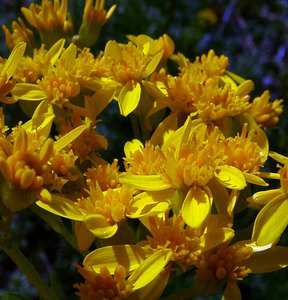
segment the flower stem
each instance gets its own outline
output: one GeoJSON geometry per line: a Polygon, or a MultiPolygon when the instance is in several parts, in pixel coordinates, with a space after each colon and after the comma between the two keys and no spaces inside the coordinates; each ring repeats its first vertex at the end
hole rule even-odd
{"type": "Polygon", "coordinates": [[[25,274],[27,278],[30,282],[37,290],[39,294],[43,296],[45,300],[57,300],[58,298],[54,293],[48,286],[44,280],[35,268],[34,266],[22,252],[16,245],[12,243],[8,240],[4,241],[1,240],[0,246],[3,250],[13,261],[21,271],[25,274]]]}

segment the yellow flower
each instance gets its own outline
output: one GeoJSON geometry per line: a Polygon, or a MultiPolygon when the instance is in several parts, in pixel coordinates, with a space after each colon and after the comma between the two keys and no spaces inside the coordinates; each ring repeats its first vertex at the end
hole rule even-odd
{"type": "Polygon", "coordinates": [[[88,117],[82,120],[78,112],[73,114],[71,120],[64,119],[64,118],[59,121],[60,132],[59,136],[66,134],[74,128],[83,124],[85,124],[86,128],[84,132],[71,143],[71,147],[74,154],[80,158],[81,162],[90,158],[90,156],[95,155],[96,151],[103,149],[107,149],[108,145],[106,138],[96,132],[96,121],[91,121],[88,117]]]}
{"type": "Polygon", "coordinates": [[[282,106],[283,100],[281,99],[277,99],[272,102],[268,101],[270,100],[270,92],[266,90],[267,91],[264,91],[260,97],[257,97],[253,99],[249,112],[258,124],[260,124],[268,128],[272,128],[278,124],[279,118],[279,117],[283,111],[283,104],[282,106]]]}
{"type": "Polygon", "coordinates": [[[36,41],[33,32],[28,28],[27,27],[24,22],[21,18],[18,18],[18,23],[17,21],[13,21],[11,26],[12,28],[12,32],[11,34],[9,30],[4,24],[2,27],[3,30],[5,35],[6,40],[6,44],[9,50],[12,51],[15,46],[19,43],[24,41],[27,45],[27,47],[26,52],[31,53],[33,52],[34,48],[36,48],[36,41]]]}
{"type": "Polygon", "coordinates": [[[48,58],[50,60],[48,64],[49,68],[42,78],[37,80],[37,84],[27,83],[18,83],[13,90],[13,96],[18,99],[32,101],[37,101],[46,100],[52,104],[55,104],[61,107],[64,103],[68,102],[69,98],[77,96],[80,92],[80,86],[77,80],[71,72],[76,56],[77,50],[76,46],[72,44],[59,56],[63,48],[64,40],[59,40],[50,50],[46,55],[46,63],[48,58]]]}
{"type": "Polygon", "coordinates": [[[203,55],[200,61],[199,57],[192,63],[184,57],[179,56],[180,72],[176,77],[166,73],[163,68],[159,73],[153,73],[150,81],[144,83],[145,86],[155,98],[155,103],[148,113],[147,118],[166,107],[170,108],[171,112],[177,118],[181,117],[181,114],[187,114],[194,113],[205,122],[216,121],[221,120],[227,117],[239,115],[245,112],[249,109],[249,97],[248,93],[253,89],[253,83],[249,80],[245,81],[238,86],[231,80],[228,81],[224,74],[227,64],[225,57],[217,57],[213,51],[210,51],[207,56],[203,55]]]}
{"type": "Polygon", "coordinates": [[[121,115],[126,116],[135,110],[139,103],[141,95],[141,84],[142,80],[148,77],[157,67],[163,55],[163,51],[157,53],[152,55],[148,52],[151,46],[149,42],[142,45],[137,46],[130,42],[127,44],[121,44],[111,40],[105,45],[104,56],[105,62],[110,69],[110,78],[119,83],[120,87],[116,91],[114,96],[118,101],[121,115]]]}
{"type": "Polygon", "coordinates": [[[24,209],[36,200],[36,194],[33,198],[32,192],[35,192],[39,195],[44,192],[45,194],[44,186],[50,183],[52,177],[50,173],[50,167],[48,162],[53,154],[53,142],[50,138],[45,141],[41,140],[41,137],[33,136],[29,135],[24,128],[19,127],[18,129],[13,132],[13,142],[9,142],[8,139],[2,138],[0,140],[1,153],[0,164],[0,169],[2,174],[5,178],[7,180],[2,187],[4,204],[12,211],[16,211],[24,209]],[[28,195],[21,200],[15,195],[23,189],[23,195],[28,195]]]}
{"type": "Polygon", "coordinates": [[[248,125],[249,124],[245,123],[242,129],[241,135],[237,134],[237,136],[228,138],[223,141],[224,148],[225,162],[229,165],[233,166],[242,171],[246,181],[255,184],[266,186],[268,184],[259,177],[261,175],[260,168],[262,168],[267,159],[268,155],[268,139],[264,131],[259,128],[251,129],[248,132],[248,125]]]}
{"type": "Polygon", "coordinates": [[[42,42],[46,44],[49,47],[53,45],[56,41],[63,37],[67,38],[72,36],[73,32],[73,25],[70,14],[67,12],[68,8],[68,0],[54,0],[53,2],[48,0],[42,0],[41,5],[36,4],[34,3],[30,4],[29,8],[22,7],[21,11],[27,21],[32,27],[39,32],[42,42]]]}
{"type": "MultiPolygon", "coordinates": [[[[65,40],[61,39],[55,43],[48,51],[43,43],[39,49],[33,49],[33,56],[26,56],[22,58],[16,71],[14,77],[17,82],[36,83],[39,78],[47,74],[49,69],[55,64],[59,57],[63,49],[65,40]]],[[[29,86],[30,90],[33,86],[29,86]]]]}
{"type": "Polygon", "coordinates": [[[94,271],[87,268],[83,268],[77,264],[75,266],[80,274],[84,277],[85,281],[84,283],[74,284],[74,287],[79,290],[75,293],[77,294],[81,300],[93,300],[95,299],[100,300],[116,299],[118,300],[127,298],[131,291],[131,286],[128,285],[126,281],[126,271],[124,267],[120,265],[117,266],[112,277],[109,271],[105,265],[99,269],[99,273],[95,273],[94,271]]]}
{"type": "Polygon", "coordinates": [[[237,283],[238,280],[242,280],[251,273],[260,273],[271,272],[286,267],[288,263],[287,254],[288,248],[279,246],[276,246],[268,250],[262,249],[262,251],[253,251],[253,247],[246,245],[242,241],[235,244],[228,245],[226,244],[219,245],[216,249],[205,252],[199,256],[199,259],[196,265],[196,289],[198,293],[206,294],[213,294],[218,291],[225,284],[225,288],[222,300],[240,300],[242,299],[240,290],[237,283]]]}
{"type": "MultiPolygon", "coordinates": [[[[197,228],[202,226],[208,218],[211,210],[213,198],[213,193],[209,185],[216,180],[222,186],[221,190],[227,188],[235,190],[242,190],[246,185],[246,181],[241,171],[234,167],[226,164],[224,155],[222,142],[223,136],[218,128],[212,126],[210,129],[206,124],[201,123],[197,120],[192,121],[191,118],[187,118],[185,124],[175,131],[168,134],[161,148],[161,152],[154,154],[154,151],[139,151],[139,145],[133,143],[130,151],[129,157],[137,156],[137,162],[130,172],[129,165],[126,173],[122,174],[119,179],[121,184],[125,184],[143,191],[158,192],[170,192],[171,199],[175,191],[181,191],[182,195],[177,197],[173,200],[172,206],[182,207],[182,215],[184,220],[190,227],[197,228]],[[159,153],[163,159],[161,164],[157,164],[159,153]],[[150,174],[138,173],[144,170],[149,170],[150,174]],[[137,174],[133,173],[133,168],[136,168],[137,174]],[[151,159],[156,158],[156,163],[151,159]],[[142,164],[145,168],[140,168],[142,164]],[[158,166],[158,170],[154,168],[158,166]]],[[[212,188],[217,191],[214,183],[212,188]]],[[[226,197],[222,197],[226,202],[226,197]]]]}
{"type": "Polygon", "coordinates": [[[133,174],[146,175],[159,174],[163,169],[167,161],[166,157],[162,151],[159,146],[155,146],[148,142],[144,146],[139,140],[135,139],[130,142],[126,142],[124,148],[124,152],[126,157],[124,159],[125,168],[127,172],[133,174]]]}
{"type": "Polygon", "coordinates": [[[84,222],[84,226],[96,237],[104,239],[110,238],[117,232],[119,224],[126,219],[126,213],[132,200],[132,191],[126,187],[122,187],[115,189],[109,189],[106,191],[101,191],[99,184],[92,185],[88,193],[88,197],[82,197],[75,202],[60,195],[52,194],[52,200],[48,203],[38,201],[37,204],[41,207],[55,214],[72,220],[84,222]]]}
{"type": "Polygon", "coordinates": [[[101,30],[103,26],[111,17],[116,9],[116,5],[114,5],[110,8],[108,12],[105,9],[105,0],[96,0],[94,7],[93,8],[93,4],[94,0],[85,0],[85,3],[82,23],[79,30],[79,34],[75,41],[79,47],[90,47],[94,45],[97,41],[99,37],[101,30]]]}
{"type": "Polygon", "coordinates": [[[121,270],[125,269],[127,274],[124,286],[128,287],[130,294],[131,299],[147,300],[145,299],[158,300],[168,282],[171,270],[170,268],[166,268],[167,263],[171,257],[171,251],[167,249],[161,249],[154,252],[138,245],[116,245],[114,246],[108,246],[97,249],[89,253],[85,258],[83,262],[84,268],[87,270],[93,270],[94,276],[100,273],[101,269],[103,269],[103,260],[105,263],[105,270],[108,270],[111,275],[114,274],[114,281],[120,264],[121,270]]]}
{"type": "Polygon", "coordinates": [[[87,179],[87,183],[88,187],[96,186],[95,185],[95,183],[99,184],[100,187],[102,191],[105,191],[109,189],[112,189],[120,187],[119,180],[120,173],[119,172],[118,160],[116,159],[115,158],[111,164],[105,163],[107,162],[97,164],[97,165],[93,167],[88,169],[86,173],[87,179]]]}
{"type": "Polygon", "coordinates": [[[17,44],[17,45],[13,50],[4,64],[5,65],[0,66],[0,102],[8,103],[12,103],[16,100],[12,98],[8,96],[7,96],[11,91],[15,85],[15,80],[14,82],[11,78],[15,72],[17,67],[18,66],[23,55],[25,50],[26,44],[22,42],[21,42],[17,44]]]}
{"type": "Polygon", "coordinates": [[[173,54],[175,49],[175,45],[172,39],[166,34],[157,39],[153,39],[147,35],[142,34],[137,36],[129,35],[127,36],[129,40],[130,40],[136,45],[144,45],[149,42],[150,46],[149,52],[152,56],[158,53],[163,51],[162,62],[162,63],[166,61],[173,54]]]}
{"type": "Polygon", "coordinates": [[[198,256],[203,252],[229,240],[233,237],[234,232],[231,228],[219,226],[213,218],[210,219],[211,224],[208,223],[204,229],[200,230],[195,230],[185,224],[181,216],[175,214],[171,217],[158,218],[157,216],[151,217],[144,223],[151,235],[147,237],[147,242],[152,249],[171,249],[172,253],[170,260],[181,266],[184,271],[189,267],[194,266],[198,260],[198,256]],[[214,227],[211,227],[213,221],[214,227]]]}

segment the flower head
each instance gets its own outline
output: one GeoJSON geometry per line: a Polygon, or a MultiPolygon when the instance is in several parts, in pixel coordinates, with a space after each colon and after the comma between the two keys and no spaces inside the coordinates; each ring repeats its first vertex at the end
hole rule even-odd
{"type": "Polygon", "coordinates": [[[99,273],[94,272],[93,269],[84,268],[76,264],[75,266],[80,274],[81,274],[86,281],[83,283],[78,283],[73,286],[78,290],[76,293],[80,298],[82,300],[92,300],[96,299],[103,300],[109,299],[113,300],[117,300],[126,299],[131,290],[131,286],[126,282],[126,271],[124,267],[120,265],[117,266],[115,270],[113,275],[111,275],[108,269],[103,265],[100,269],[99,273]]]}
{"type": "Polygon", "coordinates": [[[36,29],[40,34],[42,42],[49,46],[53,44],[59,39],[63,37],[68,37],[72,35],[73,31],[73,25],[70,14],[67,13],[68,7],[68,0],[56,0],[52,1],[46,0],[42,0],[41,5],[36,4],[34,3],[30,4],[29,8],[24,7],[23,6],[21,10],[24,16],[28,23],[36,29]]]}
{"type": "Polygon", "coordinates": [[[111,17],[116,9],[116,5],[113,5],[107,12],[105,9],[105,0],[96,0],[94,7],[93,4],[94,0],[85,0],[85,3],[82,23],[79,30],[79,34],[76,40],[77,44],[81,47],[90,47],[94,45],[97,41],[99,37],[101,30],[103,26],[111,17]]]}

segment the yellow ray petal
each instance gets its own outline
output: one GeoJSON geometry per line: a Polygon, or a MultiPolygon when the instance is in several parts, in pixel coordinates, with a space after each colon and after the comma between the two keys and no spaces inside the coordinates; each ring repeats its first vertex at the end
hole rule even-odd
{"type": "Polygon", "coordinates": [[[226,187],[232,189],[240,190],[244,188],[246,185],[246,181],[244,176],[242,172],[238,169],[232,166],[224,165],[225,166],[220,166],[215,169],[215,176],[219,182],[220,182],[226,187]]]}
{"type": "Polygon", "coordinates": [[[138,82],[134,83],[132,81],[128,81],[125,85],[121,90],[118,99],[119,107],[121,115],[126,116],[135,110],[139,103],[141,94],[141,87],[139,83],[138,82]]]}
{"type": "Polygon", "coordinates": [[[248,200],[250,203],[261,204],[259,205],[264,205],[280,195],[284,193],[283,192],[279,187],[278,189],[274,189],[262,191],[257,192],[251,196],[248,200]]]}
{"type": "Polygon", "coordinates": [[[26,43],[22,42],[19,42],[14,48],[8,58],[3,67],[1,71],[2,74],[6,73],[7,75],[7,80],[11,78],[13,75],[19,63],[21,58],[24,54],[26,46],[26,43]]]}
{"type": "Polygon", "coordinates": [[[135,270],[145,259],[147,257],[151,254],[151,250],[137,245],[114,245],[112,246],[108,246],[96,249],[88,254],[83,261],[84,267],[91,266],[95,272],[99,273],[101,267],[105,264],[111,274],[114,274],[115,269],[119,264],[123,266],[129,272],[135,270]]]}
{"type": "Polygon", "coordinates": [[[138,268],[134,271],[128,279],[128,283],[133,285],[133,290],[136,290],[141,288],[148,284],[160,274],[169,261],[172,255],[172,251],[169,249],[161,249],[163,250],[158,250],[147,258],[144,262],[140,264],[138,268]]]}
{"type": "Polygon", "coordinates": [[[88,250],[92,244],[95,239],[95,236],[88,230],[83,222],[79,221],[75,221],[74,223],[73,221],[73,227],[77,245],[79,250],[82,252],[88,250]]]}
{"type": "Polygon", "coordinates": [[[258,214],[255,220],[252,235],[252,241],[255,241],[258,246],[262,246],[277,242],[281,235],[285,229],[288,223],[288,200],[283,193],[268,203],[262,209],[258,214]]]}
{"type": "Polygon", "coordinates": [[[151,60],[146,67],[145,72],[144,71],[143,76],[144,78],[147,77],[153,73],[151,72],[154,72],[162,58],[163,54],[163,51],[159,52],[151,59],[151,60]]]}
{"type": "Polygon", "coordinates": [[[74,204],[75,202],[72,201],[62,196],[54,194],[52,194],[52,201],[47,203],[42,201],[37,201],[36,204],[42,208],[52,213],[62,217],[68,218],[72,220],[75,220],[82,221],[84,216],[84,213],[79,210],[74,204]]]}
{"type": "Polygon", "coordinates": [[[118,227],[117,223],[111,225],[103,215],[97,214],[88,214],[88,215],[84,217],[83,221],[86,227],[94,236],[98,238],[105,239],[112,237],[117,231],[118,227]]]}
{"type": "Polygon", "coordinates": [[[273,272],[285,267],[288,265],[288,249],[287,247],[279,246],[273,246],[272,248],[262,251],[254,253],[246,260],[245,261],[245,266],[246,266],[251,269],[252,273],[260,273],[273,272]]]}
{"type": "Polygon", "coordinates": [[[187,194],[184,200],[182,207],[182,216],[186,224],[193,228],[199,228],[207,218],[211,210],[212,200],[213,200],[211,192],[208,187],[203,188],[197,187],[192,187],[187,194]]]}
{"type": "Polygon", "coordinates": [[[255,185],[263,186],[267,186],[270,185],[266,182],[260,177],[256,175],[247,173],[243,173],[244,176],[246,181],[255,185]]]}
{"type": "Polygon", "coordinates": [[[153,192],[144,192],[139,194],[134,197],[132,205],[130,206],[126,215],[131,218],[137,218],[145,216],[155,215],[159,213],[164,213],[170,206],[170,202],[169,200],[173,197],[175,192],[174,189],[166,189],[168,190],[153,192]]]}
{"type": "Polygon", "coordinates": [[[18,99],[22,100],[33,101],[40,101],[46,99],[46,96],[42,90],[37,84],[27,83],[17,83],[11,92],[12,92],[12,95],[18,99]]]}
{"type": "Polygon", "coordinates": [[[85,125],[80,125],[69,132],[54,143],[54,147],[55,151],[59,151],[68,145],[84,132],[85,129],[87,129],[87,126],[85,125]]]}
{"type": "Polygon", "coordinates": [[[213,248],[219,245],[220,244],[230,240],[234,237],[234,230],[230,228],[217,228],[208,231],[203,235],[201,236],[200,241],[200,245],[205,249],[203,250],[208,250],[213,248]]]}
{"type": "Polygon", "coordinates": [[[122,175],[124,176],[120,176],[119,181],[120,183],[129,185],[135,188],[136,188],[147,191],[159,191],[164,190],[171,187],[170,186],[170,185],[164,181],[163,180],[161,175],[141,175],[127,174],[122,175]]]}

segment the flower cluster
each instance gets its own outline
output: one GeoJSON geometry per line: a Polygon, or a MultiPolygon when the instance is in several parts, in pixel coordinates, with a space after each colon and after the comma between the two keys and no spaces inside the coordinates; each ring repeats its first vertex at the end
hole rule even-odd
{"type": "Polygon", "coordinates": [[[264,91],[261,96],[251,97],[254,83],[228,71],[229,59],[223,55],[219,56],[212,50],[192,60],[176,51],[173,39],[166,34],[156,39],[143,34],[136,36],[128,35],[126,44],[111,40],[96,54],[90,49],[100,37],[101,29],[116,10],[115,4],[106,12],[104,0],[85,0],[82,24],[76,33],[66,0],[42,0],[41,4],[34,4],[21,8],[24,18],[13,22],[11,28],[3,26],[7,45],[11,52],[9,58],[0,58],[0,102],[13,106],[16,101],[29,120],[12,128],[5,125],[5,111],[1,109],[0,166],[0,218],[1,246],[9,255],[8,239],[11,229],[13,213],[26,209],[71,220],[74,232],[60,231],[52,217],[55,227],[85,257],[81,266],[78,261],[75,265],[85,282],[74,284],[76,294],[82,300],[107,299],[159,299],[168,284],[172,284],[175,277],[187,272],[195,273],[194,284],[186,295],[208,295],[224,290],[223,299],[242,299],[237,282],[252,273],[275,271],[288,265],[288,248],[277,244],[288,223],[288,157],[270,151],[267,131],[276,126],[283,110],[282,99],[270,100],[269,91],[264,91]],[[108,153],[110,141],[96,130],[103,112],[110,109],[111,103],[117,103],[119,115],[132,118],[135,137],[123,146],[124,156],[121,164],[113,156],[109,162],[101,157],[100,150],[108,153]],[[239,215],[254,211],[256,217],[244,233],[234,225],[239,215]],[[279,163],[279,173],[266,172],[265,165],[269,156],[279,163]],[[279,188],[267,189],[270,179],[279,180],[279,188]],[[169,72],[169,64],[174,64],[177,74],[169,72]]]}

